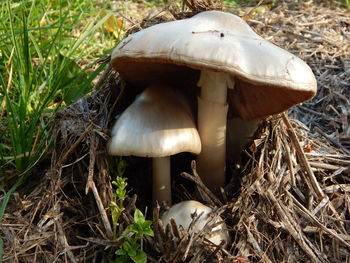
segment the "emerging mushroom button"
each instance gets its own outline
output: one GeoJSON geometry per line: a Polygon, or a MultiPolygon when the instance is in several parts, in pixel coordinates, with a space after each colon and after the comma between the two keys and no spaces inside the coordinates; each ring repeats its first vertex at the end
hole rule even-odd
{"type": "Polygon", "coordinates": [[[198,171],[205,184],[213,189],[224,185],[225,177],[226,122],[228,107],[240,118],[250,120],[264,117],[273,114],[279,113],[314,96],[317,88],[315,77],[306,63],[292,54],[270,43],[259,36],[249,27],[247,23],[235,15],[218,11],[208,11],[197,14],[191,18],[160,24],[147,28],[129,36],[117,46],[113,52],[111,63],[123,78],[135,85],[144,86],[153,83],[159,79],[186,83],[186,78],[192,73],[198,80],[197,86],[202,87],[198,100],[198,128],[202,143],[202,151],[197,160],[198,171]]]}
{"type": "Polygon", "coordinates": [[[171,205],[170,161],[170,156],[181,152],[189,152],[197,154],[201,151],[201,142],[190,111],[187,102],[181,93],[165,85],[154,85],[145,89],[123,113],[112,128],[111,138],[108,144],[108,153],[112,155],[126,156],[130,155],[144,157],[152,157],[153,177],[153,200],[164,201],[171,205]]]}
{"type": "Polygon", "coordinates": [[[178,226],[182,226],[183,228],[189,231],[189,233],[197,233],[207,226],[210,228],[205,231],[207,239],[216,245],[220,245],[221,241],[225,241],[225,245],[227,245],[230,239],[226,224],[221,217],[212,213],[212,209],[208,207],[197,201],[191,200],[181,202],[171,207],[168,211],[164,213],[161,219],[165,227],[170,221],[172,217],[178,226]],[[192,221],[196,222],[190,228],[192,221]],[[210,226],[215,226],[211,228],[210,226]]]}

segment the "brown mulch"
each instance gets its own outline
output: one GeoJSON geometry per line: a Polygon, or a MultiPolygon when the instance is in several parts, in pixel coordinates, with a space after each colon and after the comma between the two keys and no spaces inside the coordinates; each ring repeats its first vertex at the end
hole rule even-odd
{"type": "MultiPolygon", "coordinates": [[[[232,180],[221,193],[213,194],[201,184],[194,165],[177,180],[184,183],[176,193],[175,198],[179,200],[194,198],[214,208],[228,224],[232,242],[225,248],[211,245],[205,238],[205,232],[191,235],[175,226],[164,228],[159,221],[159,208],[155,208],[153,213],[155,237],[144,239],[143,248],[150,262],[348,262],[350,257],[350,60],[350,11],[327,1],[279,1],[275,4],[261,5],[255,14],[246,17],[248,23],[263,37],[304,59],[312,68],[318,80],[318,95],[312,100],[289,111],[289,117],[285,114],[268,118],[261,126],[252,143],[242,155],[242,163],[231,170],[233,174],[239,174],[240,182],[239,190],[232,180]],[[199,188],[198,195],[191,195],[193,185],[199,188]]],[[[120,244],[112,239],[111,219],[108,206],[113,201],[111,180],[116,175],[113,169],[117,160],[106,156],[105,146],[114,116],[124,110],[130,103],[135,95],[113,71],[107,70],[96,86],[96,92],[90,96],[79,100],[55,116],[55,135],[57,139],[52,154],[39,165],[28,183],[30,189],[23,187],[12,196],[0,225],[0,234],[3,241],[3,262],[109,262],[120,244]]],[[[132,215],[137,205],[151,219],[153,214],[145,207],[150,207],[150,190],[141,187],[150,183],[149,162],[142,158],[126,158],[129,190],[125,205],[126,209],[120,219],[118,229],[119,235],[132,221],[132,215]]],[[[139,24],[133,24],[133,31],[161,21],[189,16],[194,12],[213,8],[214,1],[189,1],[190,9],[181,10],[175,4],[169,7],[170,12],[160,12],[139,24]]],[[[231,10],[240,15],[247,14],[251,7],[231,10]]]]}

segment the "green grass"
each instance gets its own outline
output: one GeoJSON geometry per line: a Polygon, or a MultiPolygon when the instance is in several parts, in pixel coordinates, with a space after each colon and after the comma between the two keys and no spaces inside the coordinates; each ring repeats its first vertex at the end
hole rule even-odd
{"type": "Polygon", "coordinates": [[[70,103],[91,90],[93,78],[104,68],[91,62],[96,59],[115,46],[118,40],[104,29],[105,23],[111,16],[111,12],[103,11],[104,7],[91,0],[70,0],[54,1],[42,0],[12,1],[8,0],[0,2],[0,149],[0,186],[4,187],[8,177],[28,174],[36,163],[49,147],[52,141],[50,134],[50,128],[51,114],[70,103]],[[95,33],[98,29],[102,32],[96,37],[95,33]],[[83,68],[79,64],[92,64],[83,68]]]}
{"type": "Polygon", "coordinates": [[[40,159],[48,152],[53,141],[51,134],[53,113],[91,91],[93,80],[106,66],[94,63],[94,61],[109,52],[118,43],[117,34],[111,34],[107,21],[115,21],[114,15],[109,11],[108,1],[101,4],[92,0],[64,0],[60,1],[40,0],[25,0],[21,1],[3,0],[0,4],[0,190],[4,189],[6,194],[0,203],[0,222],[3,216],[9,197],[31,172],[40,159]]]}
{"type": "Polygon", "coordinates": [[[350,0],[335,0],[338,2],[344,3],[343,4],[346,8],[350,9],[350,0]]]}
{"type": "MultiPolygon", "coordinates": [[[[31,173],[34,167],[48,151],[54,140],[51,135],[53,113],[91,91],[93,80],[106,66],[94,63],[95,60],[108,53],[119,41],[118,27],[108,1],[78,0],[1,0],[0,5],[0,190],[4,190],[6,194],[1,198],[0,207],[0,222],[3,217],[8,202],[11,195],[16,189],[31,173]]],[[[0,262],[2,254],[2,241],[0,236],[0,262]]]]}

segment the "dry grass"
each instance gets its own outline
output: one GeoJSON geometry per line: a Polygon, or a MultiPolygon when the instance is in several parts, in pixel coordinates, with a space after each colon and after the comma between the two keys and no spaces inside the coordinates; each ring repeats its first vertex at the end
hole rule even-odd
{"type": "MultiPolygon", "coordinates": [[[[201,194],[192,197],[215,208],[229,225],[232,242],[225,248],[208,244],[204,231],[193,236],[174,226],[164,229],[159,220],[159,207],[153,213],[156,238],[145,240],[143,245],[150,262],[258,262],[348,262],[350,258],[350,201],[350,129],[349,125],[350,113],[350,12],[321,2],[299,3],[293,6],[283,2],[271,8],[265,8],[265,14],[250,16],[249,22],[260,35],[306,60],[317,76],[319,91],[316,98],[292,110],[289,118],[285,115],[271,117],[265,121],[251,146],[245,152],[245,160],[239,170],[241,185],[238,193],[231,192],[233,182],[226,186],[226,190],[216,196],[203,186],[193,166],[192,174],[184,173],[185,179],[195,182],[201,194]]],[[[111,170],[105,152],[105,144],[108,138],[108,129],[113,121],[113,114],[123,111],[132,99],[133,95],[113,71],[108,71],[103,75],[92,96],[80,100],[55,116],[57,141],[52,156],[38,168],[29,185],[21,190],[28,191],[28,195],[14,193],[0,226],[0,233],[4,242],[4,262],[108,262],[119,243],[111,240],[111,228],[108,206],[112,199],[111,170]],[[105,250],[106,245],[113,249],[105,250]]],[[[126,210],[121,219],[118,231],[122,231],[132,220],[132,213],[136,206],[143,208],[150,202],[149,194],[139,186],[139,175],[147,171],[147,161],[129,158],[129,173],[135,177],[128,178],[131,188],[126,201],[126,210]]],[[[189,15],[174,12],[133,25],[135,29],[157,22],[189,15]]],[[[177,199],[189,199],[192,195],[187,192],[177,199]]],[[[210,8],[202,0],[200,10],[210,8]]]]}

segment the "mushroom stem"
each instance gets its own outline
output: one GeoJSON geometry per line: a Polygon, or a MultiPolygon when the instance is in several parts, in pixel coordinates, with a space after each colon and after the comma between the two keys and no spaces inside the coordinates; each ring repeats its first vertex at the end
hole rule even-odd
{"type": "Polygon", "coordinates": [[[201,138],[202,146],[202,150],[197,159],[197,170],[203,181],[206,186],[213,190],[218,188],[224,186],[225,182],[226,141],[226,128],[228,105],[226,101],[227,99],[227,88],[233,86],[233,82],[228,74],[208,71],[202,71],[198,85],[202,88],[200,97],[198,99],[198,131],[201,138]]]}
{"type": "Polygon", "coordinates": [[[200,96],[202,100],[204,100],[216,103],[223,105],[227,105],[227,82],[229,81],[228,77],[226,73],[219,72],[201,71],[200,78],[197,85],[201,87],[201,94],[200,96]]]}
{"type": "Polygon", "coordinates": [[[154,204],[156,200],[160,201],[164,201],[169,205],[171,205],[172,201],[171,200],[171,179],[170,162],[170,158],[171,157],[167,156],[166,157],[162,157],[152,158],[152,163],[153,176],[152,178],[153,182],[152,184],[153,202],[154,204]]]}

